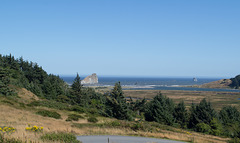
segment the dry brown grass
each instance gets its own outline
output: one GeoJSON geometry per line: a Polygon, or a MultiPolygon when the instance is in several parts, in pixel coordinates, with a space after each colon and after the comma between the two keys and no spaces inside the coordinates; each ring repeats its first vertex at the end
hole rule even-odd
{"type": "MultiPolygon", "coordinates": [[[[11,126],[16,128],[16,132],[8,136],[12,138],[17,138],[24,141],[28,141],[30,140],[36,142],[40,142],[42,141],[38,138],[44,133],[53,132],[68,132],[73,133],[77,135],[100,135],[104,134],[109,135],[129,135],[149,137],[164,138],[169,139],[186,141],[190,141],[194,140],[194,142],[207,142],[222,143],[227,141],[228,139],[224,138],[207,135],[191,132],[192,136],[183,131],[176,132],[164,130],[160,130],[160,128],[158,132],[149,132],[139,131],[137,132],[130,129],[124,128],[113,128],[89,127],[78,128],[70,126],[73,124],[70,122],[65,122],[66,116],[64,112],[59,112],[62,116],[61,120],[45,117],[38,115],[34,114],[32,111],[28,111],[14,108],[9,106],[4,105],[0,105],[0,125],[11,126]],[[33,125],[45,127],[43,133],[34,133],[25,130],[28,124],[33,125]]],[[[83,119],[76,123],[88,123],[83,119]]],[[[104,117],[99,121],[104,123],[104,117]]],[[[107,121],[112,120],[111,118],[107,121]]]]}
{"type": "Polygon", "coordinates": [[[22,89],[18,89],[18,96],[22,99],[24,103],[28,103],[35,100],[39,100],[39,98],[31,92],[24,88],[20,88],[22,89]]]}

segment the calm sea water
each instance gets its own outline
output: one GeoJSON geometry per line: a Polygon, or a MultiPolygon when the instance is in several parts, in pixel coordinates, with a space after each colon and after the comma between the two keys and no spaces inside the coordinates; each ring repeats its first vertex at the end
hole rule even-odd
{"type": "MultiPolygon", "coordinates": [[[[222,89],[213,89],[201,88],[183,87],[181,86],[201,85],[201,84],[208,83],[214,81],[221,80],[217,78],[198,78],[197,81],[194,81],[193,78],[166,78],[140,77],[98,77],[99,81],[98,86],[113,86],[116,82],[120,81],[123,88],[126,86],[131,87],[130,90],[137,90],[135,89],[144,90],[183,90],[202,91],[221,91],[240,92],[240,90],[222,89]]],[[[71,85],[73,82],[75,77],[66,77],[62,76],[61,78],[66,82],[71,85]]],[[[86,77],[81,77],[82,80],[86,77]]]]}

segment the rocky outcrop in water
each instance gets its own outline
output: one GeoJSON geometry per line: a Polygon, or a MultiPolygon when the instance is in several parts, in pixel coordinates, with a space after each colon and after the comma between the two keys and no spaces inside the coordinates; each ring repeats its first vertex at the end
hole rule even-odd
{"type": "Polygon", "coordinates": [[[97,84],[98,82],[98,78],[96,74],[96,73],[91,74],[93,75],[88,76],[81,81],[82,84],[97,84]]]}

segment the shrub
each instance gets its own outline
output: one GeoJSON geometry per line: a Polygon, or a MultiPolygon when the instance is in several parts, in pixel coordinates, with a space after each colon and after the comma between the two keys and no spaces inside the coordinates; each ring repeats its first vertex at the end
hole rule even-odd
{"type": "Polygon", "coordinates": [[[116,127],[121,126],[121,123],[119,121],[115,120],[115,121],[110,122],[110,124],[112,127],[116,127]]]}
{"type": "Polygon", "coordinates": [[[73,106],[68,110],[73,111],[80,113],[84,113],[85,112],[84,108],[80,107],[80,106],[75,105],[73,106]]]}
{"type": "Polygon", "coordinates": [[[44,100],[42,101],[34,101],[28,104],[27,106],[33,107],[34,106],[39,106],[51,108],[55,109],[64,110],[69,110],[69,105],[64,103],[57,102],[52,100],[44,100]]]}
{"type": "Polygon", "coordinates": [[[229,143],[239,143],[240,141],[240,139],[236,137],[234,138],[232,138],[232,139],[227,142],[229,143]]]}
{"type": "Polygon", "coordinates": [[[30,107],[36,106],[40,106],[40,101],[33,101],[30,103],[26,105],[30,107]]]}
{"type": "Polygon", "coordinates": [[[202,123],[198,123],[196,126],[196,131],[204,133],[209,134],[211,130],[211,128],[208,124],[202,123]]]}
{"type": "Polygon", "coordinates": [[[41,138],[43,141],[49,141],[54,142],[59,141],[65,143],[81,143],[81,141],[78,141],[75,135],[68,133],[47,133],[49,134],[42,135],[41,138]]]}
{"type": "Polygon", "coordinates": [[[90,117],[86,120],[88,120],[88,122],[97,123],[98,121],[99,120],[95,117],[90,117]]]}
{"type": "Polygon", "coordinates": [[[98,109],[94,108],[90,108],[89,110],[88,108],[88,112],[91,114],[95,114],[94,115],[98,114],[98,109]]]}
{"type": "Polygon", "coordinates": [[[13,103],[7,100],[3,100],[0,102],[9,104],[11,105],[15,105],[13,103]]]}
{"type": "Polygon", "coordinates": [[[140,123],[136,123],[132,125],[131,128],[131,129],[135,131],[139,130],[143,130],[144,128],[142,124],[140,123]]]}
{"type": "Polygon", "coordinates": [[[223,131],[222,124],[215,118],[213,118],[210,123],[211,130],[210,134],[214,135],[219,136],[224,133],[221,131],[223,131]]]}
{"type": "Polygon", "coordinates": [[[80,117],[81,118],[85,118],[83,116],[75,114],[71,114],[67,116],[69,117],[65,120],[68,121],[78,121],[80,117]]]}
{"type": "Polygon", "coordinates": [[[35,113],[37,114],[45,117],[52,117],[50,118],[60,119],[61,117],[62,116],[58,113],[54,111],[42,110],[39,111],[35,113]]]}

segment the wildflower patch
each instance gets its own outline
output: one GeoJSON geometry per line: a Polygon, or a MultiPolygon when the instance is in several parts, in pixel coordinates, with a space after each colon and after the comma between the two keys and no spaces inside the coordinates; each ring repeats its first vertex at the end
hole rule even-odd
{"type": "Polygon", "coordinates": [[[0,133],[5,133],[10,134],[8,133],[13,133],[17,130],[13,127],[8,126],[10,127],[7,126],[0,126],[0,133]]]}
{"type": "Polygon", "coordinates": [[[27,125],[29,126],[24,129],[27,131],[40,132],[44,131],[43,130],[43,127],[33,126],[27,125]]]}

